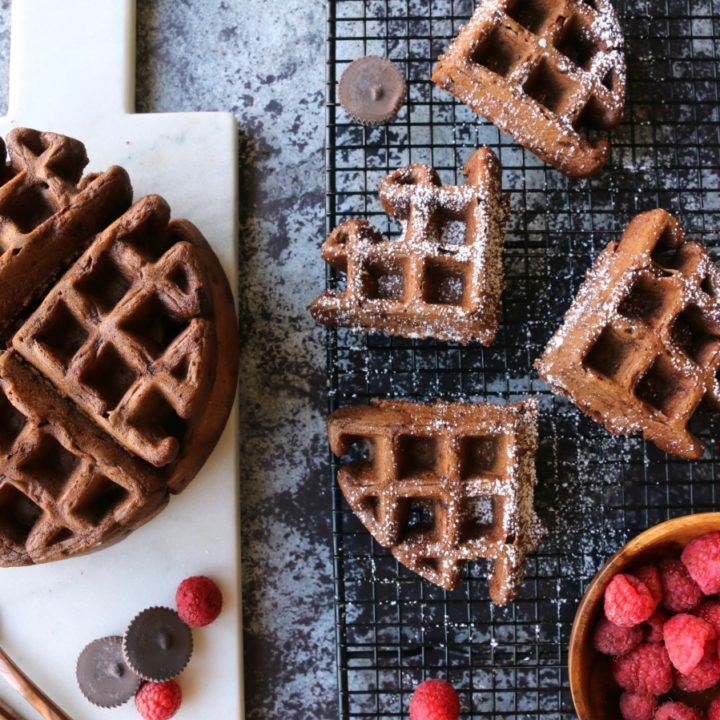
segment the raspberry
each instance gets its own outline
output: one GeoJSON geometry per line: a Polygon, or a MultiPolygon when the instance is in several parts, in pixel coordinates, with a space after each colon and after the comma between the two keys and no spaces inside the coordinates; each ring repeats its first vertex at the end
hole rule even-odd
{"type": "Polygon", "coordinates": [[[662,607],[658,607],[650,618],[645,622],[645,640],[648,642],[663,642],[663,628],[669,617],[669,615],[662,607]]]}
{"type": "Polygon", "coordinates": [[[661,643],[643,643],[628,653],[614,659],[612,667],[613,675],[617,684],[623,689],[633,693],[656,695],[661,695],[669,691],[673,684],[672,667],[666,649],[661,643]]]}
{"type": "Polygon", "coordinates": [[[695,609],[695,614],[710,624],[720,636],[720,601],[716,600],[706,599],[695,609]]]}
{"type": "Polygon", "coordinates": [[[181,688],[175,680],[160,683],[148,682],[142,685],[135,696],[135,704],[139,713],[144,720],[168,720],[173,717],[181,705],[182,695],[181,688]]]}
{"type": "Polygon", "coordinates": [[[176,591],[176,604],[180,618],[188,625],[195,627],[203,627],[213,622],[221,612],[223,599],[219,587],[210,578],[203,576],[194,576],[183,580],[176,591]]]}
{"type": "Polygon", "coordinates": [[[693,579],[705,595],[710,595],[720,592],[720,531],[715,531],[701,536],[691,541],[682,552],[681,559],[693,579]]]}
{"type": "Polygon", "coordinates": [[[700,692],[708,689],[715,685],[720,679],[720,661],[714,654],[710,657],[703,659],[695,669],[690,674],[684,675],[677,672],[674,673],[674,682],[676,687],[686,692],[700,692]]]}
{"type": "Polygon", "coordinates": [[[670,618],[664,625],[663,634],[665,645],[671,662],[680,673],[686,675],[692,672],[699,664],[706,655],[708,645],[714,651],[716,636],[715,630],[706,622],[697,616],[681,613],[670,618]]]}
{"type": "Polygon", "coordinates": [[[460,700],[454,688],[447,681],[438,679],[431,679],[420,684],[415,690],[410,700],[409,707],[410,720],[457,720],[460,713],[460,700]]]}
{"type": "Polygon", "coordinates": [[[623,627],[631,627],[648,619],[653,613],[659,602],[659,598],[655,597],[647,585],[634,576],[626,574],[617,574],[610,582],[605,591],[604,599],[605,615],[612,622],[623,627]]]}
{"type": "Polygon", "coordinates": [[[623,655],[639,645],[643,638],[643,633],[642,629],[639,625],[631,628],[627,628],[616,625],[605,618],[601,618],[595,630],[593,641],[594,648],[603,654],[615,656],[623,655]]]}
{"type": "Polygon", "coordinates": [[[720,697],[714,699],[708,708],[707,713],[707,720],[720,720],[720,697]]]}
{"type": "Polygon", "coordinates": [[[658,709],[653,720],[703,720],[702,713],[698,710],[680,702],[666,702],[658,709]]]}
{"type": "Polygon", "coordinates": [[[660,575],[664,595],[663,606],[672,612],[684,612],[689,611],[696,607],[702,600],[702,592],[699,587],[691,577],[682,562],[676,559],[665,559],[660,564],[660,575]]]}
{"type": "Polygon", "coordinates": [[[663,600],[663,588],[660,573],[657,567],[653,565],[646,565],[634,570],[633,575],[647,586],[650,591],[653,598],[657,600],[658,604],[663,600]]]}
{"type": "Polygon", "coordinates": [[[620,712],[624,720],[653,720],[657,705],[657,701],[654,696],[629,693],[625,692],[620,696],[620,712]]]}

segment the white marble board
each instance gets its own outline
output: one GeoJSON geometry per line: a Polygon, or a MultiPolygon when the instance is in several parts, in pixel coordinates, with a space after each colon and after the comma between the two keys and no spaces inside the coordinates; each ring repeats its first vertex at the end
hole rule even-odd
{"type": "MultiPolygon", "coordinates": [[[[241,649],[236,438],[237,425],[234,413],[218,446],[194,482],[155,519],[119,544],[95,554],[43,566],[0,570],[0,646],[73,718],[139,718],[132,703],[115,710],[100,710],[88,704],[75,685],[74,661],[86,643],[101,636],[122,633],[129,619],[149,605],[173,605],[175,587],[187,574],[211,574],[222,586],[226,604],[220,619],[212,626],[194,632],[195,654],[181,680],[185,698],[177,718],[242,718],[241,649]]],[[[8,116],[0,120],[2,136],[12,127],[25,126],[68,134],[85,142],[92,170],[102,170],[113,163],[126,167],[132,180],[136,199],[153,191],[169,200],[174,216],[188,218],[202,230],[218,255],[234,288],[236,277],[236,228],[237,188],[235,119],[228,113],[133,114],[135,58],[135,0],[13,0],[8,116]]],[[[37,716],[0,681],[0,697],[28,719],[37,716]]]]}

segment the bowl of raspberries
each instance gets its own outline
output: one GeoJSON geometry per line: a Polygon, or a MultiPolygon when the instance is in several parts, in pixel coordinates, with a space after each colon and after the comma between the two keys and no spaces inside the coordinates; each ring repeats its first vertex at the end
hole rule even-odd
{"type": "Polygon", "coordinates": [[[577,610],[569,645],[569,675],[572,694],[579,720],[720,720],[720,513],[709,513],[677,518],[652,527],[629,542],[603,567],[590,584],[577,610]]]}

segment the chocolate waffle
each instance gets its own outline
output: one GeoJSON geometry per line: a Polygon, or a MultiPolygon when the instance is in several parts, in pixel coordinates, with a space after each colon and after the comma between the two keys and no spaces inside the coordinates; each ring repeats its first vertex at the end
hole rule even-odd
{"type": "Polygon", "coordinates": [[[571,398],[578,407],[614,433],[622,435],[641,433],[667,453],[691,459],[700,457],[704,450],[702,442],[687,427],[703,398],[716,407],[720,406],[720,388],[717,377],[720,364],[720,274],[703,245],[687,240],[677,220],[661,209],[639,215],[631,222],[620,241],[611,243],[599,256],[564,319],[564,323],[551,340],[536,365],[540,375],[556,391],[571,398]]]}
{"type": "MultiPolygon", "coordinates": [[[[60,212],[44,232],[58,247],[58,259],[43,295],[8,319],[0,360],[0,566],[46,561],[97,548],[122,536],[155,515],[167,502],[168,494],[181,491],[199,470],[222,432],[234,398],[237,373],[237,335],[234,304],[227,280],[214,253],[197,229],[185,220],[170,221],[170,209],[162,197],[146,196],[114,220],[109,216],[95,236],[83,237],[84,253],[61,254],[64,240],[56,238],[52,228],[61,228],[68,213],[77,211],[79,227],[90,227],[80,203],[60,212]]],[[[31,131],[17,131],[19,136],[43,137],[84,157],[84,148],[76,141],[31,131]]],[[[0,228],[7,225],[0,205],[0,228]]],[[[28,244],[17,257],[34,249],[28,244]]]]}
{"type": "Polygon", "coordinates": [[[534,511],[535,455],[537,448],[537,404],[534,399],[515,404],[498,405],[455,403],[420,404],[393,400],[376,400],[369,406],[356,406],[335,411],[328,420],[329,443],[334,454],[345,458],[337,477],[347,502],[379,544],[391,548],[396,560],[426,579],[450,591],[458,584],[464,561],[482,558],[491,561],[490,598],[501,606],[514,598],[522,580],[525,556],[535,549],[544,531],[534,511]],[[365,451],[362,459],[349,459],[359,447],[365,451]]]}
{"type": "Polygon", "coordinates": [[[176,460],[187,420],[197,414],[198,404],[205,401],[218,355],[211,319],[212,295],[207,292],[209,282],[192,243],[197,243],[197,233],[185,223],[168,224],[170,212],[166,203],[157,196],[146,196],[101,235],[49,293],[12,339],[14,348],[84,410],[110,435],[134,454],[156,466],[162,467],[176,460]]]}
{"type": "Polygon", "coordinates": [[[318,322],[370,332],[379,332],[406,337],[431,337],[465,344],[476,340],[488,346],[496,336],[501,310],[501,294],[504,286],[502,252],[508,203],[501,191],[501,169],[495,154],[485,147],[472,154],[464,169],[467,185],[443,187],[435,169],[425,165],[411,165],[395,171],[380,183],[379,196],[385,212],[403,224],[402,238],[390,240],[364,220],[345,221],[333,231],[322,246],[322,257],[333,267],[347,275],[344,290],[325,292],[312,303],[309,311],[318,322]]]}
{"type": "Polygon", "coordinates": [[[610,0],[481,0],[472,18],[441,57],[433,71],[433,81],[549,164],[573,177],[583,177],[601,172],[609,156],[609,144],[606,139],[591,140],[590,132],[610,130],[621,122],[626,92],[626,71],[622,32],[610,0]]]}
{"type": "Polygon", "coordinates": [[[81,175],[88,161],[83,144],[65,136],[22,128],[11,130],[7,137],[7,154],[10,160],[6,165],[6,145],[0,140],[0,292],[0,332],[4,330],[19,314],[89,243],[93,236],[121,214],[131,203],[132,191],[127,172],[115,166],[100,174],[81,175]]]}
{"type": "Polygon", "coordinates": [[[22,565],[53,560],[91,550],[118,540],[159,512],[167,504],[168,494],[161,476],[125,452],[21,360],[15,351],[6,351],[0,358],[0,507],[0,565],[22,565]]]}

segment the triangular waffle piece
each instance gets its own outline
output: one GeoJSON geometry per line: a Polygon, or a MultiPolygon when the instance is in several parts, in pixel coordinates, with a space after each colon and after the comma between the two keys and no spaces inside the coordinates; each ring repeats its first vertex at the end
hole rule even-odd
{"type": "Polygon", "coordinates": [[[438,62],[433,72],[433,81],[549,164],[573,177],[582,177],[598,173],[604,166],[610,153],[607,140],[590,141],[589,131],[613,129],[621,120],[625,101],[626,71],[622,32],[610,0],[481,0],[473,16],[438,62]]]}
{"type": "MultiPolygon", "coordinates": [[[[210,422],[217,409],[206,405],[215,377],[219,349],[214,324],[214,290],[206,271],[206,244],[195,228],[185,221],[169,221],[170,209],[161,197],[146,196],[103,232],[50,292],[13,338],[13,346],[120,444],[158,468],[173,463],[203,423],[210,422]]],[[[227,400],[219,406],[226,416],[227,400]]]]}
{"type": "Polygon", "coordinates": [[[0,188],[0,332],[16,318],[21,310],[44,289],[55,276],[88,245],[94,235],[120,215],[131,203],[132,191],[127,173],[121,168],[114,166],[104,173],[81,176],[88,161],[84,146],[76,140],[60,135],[19,128],[7,134],[7,147],[10,163],[5,165],[5,145],[0,139],[0,177],[2,181],[0,188]]]}
{"type": "Polygon", "coordinates": [[[403,224],[402,238],[390,241],[364,220],[347,221],[337,227],[322,246],[322,256],[330,265],[346,274],[346,288],[341,291],[328,291],[314,301],[310,310],[316,321],[326,324],[407,337],[429,337],[463,343],[478,341],[489,346],[496,334],[500,317],[503,282],[502,252],[507,211],[507,198],[501,193],[500,164],[491,149],[483,148],[474,153],[465,166],[466,186],[443,187],[435,170],[427,165],[411,165],[395,171],[380,183],[379,196],[386,213],[403,224]]]}
{"type": "Polygon", "coordinates": [[[687,240],[677,220],[661,209],[638,215],[627,228],[620,242],[613,242],[601,253],[580,289],[563,323],[536,364],[539,374],[556,391],[571,398],[585,412],[614,433],[625,435],[641,433],[667,453],[687,458],[699,458],[704,452],[703,444],[687,427],[703,398],[720,407],[720,388],[717,377],[720,361],[720,274],[703,245],[687,240]]]}
{"type": "Polygon", "coordinates": [[[331,449],[338,457],[347,456],[356,445],[365,445],[366,458],[345,462],[338,472],[338,482],[351,508],[380,544],[390,548],[398,561],[427,580],[449,590],[459,582],[464,561],[482,558],[491,561],[490,598],[500,606],[514,598],[522,581],[525,555],[535,549],[544,532],[534,511],[535,455],[537,448],[537,402],[533,399],[519,403],[502,405],[456,403],[418,404],[405,401],[375,401],[369,406],[356,406],[335,411],[327,421],[331,449]]]}
{"type": "Polygon", "coordinates": [[[167,503],[168,495],[165,483],[159,474],[126,453],[68,402],[62,398],[12,351],[6,351],[0,359],[0,567],[45,562],[91,550],[118,540],[159,512],[167,503]]]}

